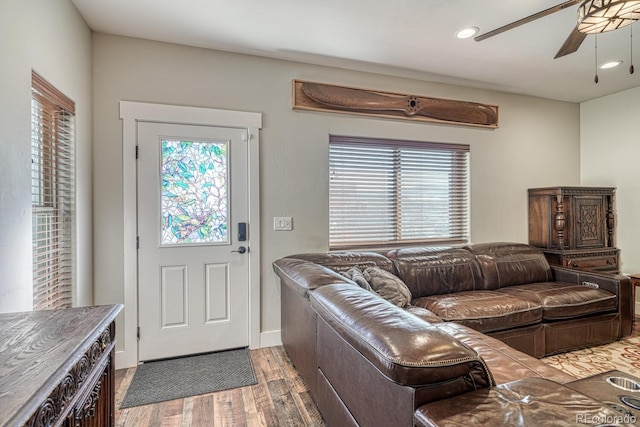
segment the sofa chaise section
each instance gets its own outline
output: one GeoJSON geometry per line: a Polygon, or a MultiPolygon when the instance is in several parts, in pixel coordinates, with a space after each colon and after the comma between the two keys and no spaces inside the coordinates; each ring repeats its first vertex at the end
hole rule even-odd
{"type": "Polygon", "coordinates": [[[310,297],[312,307],[317,314],[318,365],[317,370],[317,404],[328,425],[411,425],[414,410],[422,404],[494,385],[490,372],[483,360],[475,350],[435,326],[363,289],[347,284],[336,284],[317,289],[310,297]]]}

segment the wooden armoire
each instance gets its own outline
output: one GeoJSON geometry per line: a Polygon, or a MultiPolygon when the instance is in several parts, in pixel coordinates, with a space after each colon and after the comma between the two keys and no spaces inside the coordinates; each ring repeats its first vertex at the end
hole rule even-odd
{"type": "Polygon", "coordinates": [[[614,245],[615,229],[615,210],[614,200],[615,188],[607,187],[552,187],[528,189],[529,215],[529,244],[542,248],[550,264],[581,269],[611,273],[619,273],[619,250],[614,245]]]}

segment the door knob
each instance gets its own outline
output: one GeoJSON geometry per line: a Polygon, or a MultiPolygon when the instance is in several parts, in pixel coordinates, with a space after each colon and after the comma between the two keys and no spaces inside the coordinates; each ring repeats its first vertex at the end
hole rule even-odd
{"type": "Polygon", "coordinates": [[[239,246],[237,250],[230,251],[233,253],[235,252],[236,253],[245,254],[243,253],[247,252],[247,248],[243,246],[239,246]]]}

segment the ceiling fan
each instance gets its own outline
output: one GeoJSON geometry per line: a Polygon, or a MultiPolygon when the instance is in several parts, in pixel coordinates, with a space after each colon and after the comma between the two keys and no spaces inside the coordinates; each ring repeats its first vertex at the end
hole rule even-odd
{"type": "MultiPolygon", "coordinates": [[[[568,8],[581,2],[581,0],[570,0],[541,11],[496,29],[475,37],[474,40],[478,42],[497,35],[525,24],[568,8]]],[[[578,25],[575,26],[557,53],[554,58],[558,58],[576,52],[586,37],[587,34],[579,31],[578,29],[578,25]]]]}

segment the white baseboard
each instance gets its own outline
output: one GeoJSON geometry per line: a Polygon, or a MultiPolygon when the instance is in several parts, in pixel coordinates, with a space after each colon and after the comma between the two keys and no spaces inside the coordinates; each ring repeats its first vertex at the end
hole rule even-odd
{"type": "Polygon", "coordinates": [[[279,329],[274,331],[268,331],[260,333],[260,348],[282,345],[281,336],[281,332],[279,329]]]}
{"type": "Polygon", "coordinates": [[[124,350],[119,350],[115,352],[115,369],[122,369],[127,368],[136,367],[137,365],[136,355],[131,353],[124,350]]]}

